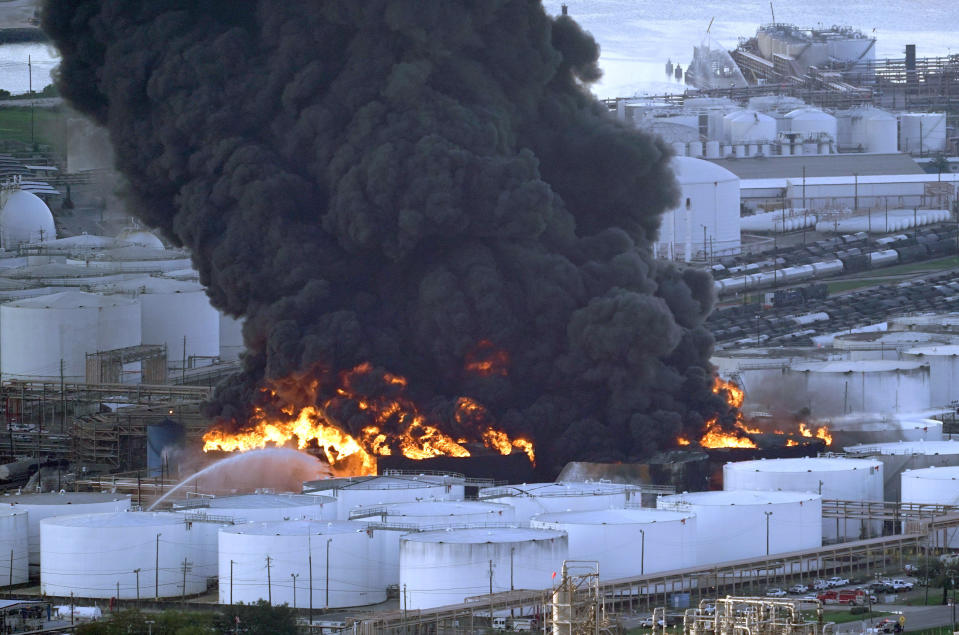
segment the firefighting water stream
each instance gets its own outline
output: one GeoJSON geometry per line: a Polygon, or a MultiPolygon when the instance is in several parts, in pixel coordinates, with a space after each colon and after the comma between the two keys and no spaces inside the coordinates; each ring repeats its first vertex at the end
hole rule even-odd
{"type": "Polygon", "coordinates": [[[182,480],[148,507],[148,512],[193,483],[205,493],[227,492],[246,493],[265,488],[280,491],[300,492],[303,482],[332,476],[329,467],[317,458],[303,452],[287,448],[266,448],[232,455],[216,461],[182,480]]]}

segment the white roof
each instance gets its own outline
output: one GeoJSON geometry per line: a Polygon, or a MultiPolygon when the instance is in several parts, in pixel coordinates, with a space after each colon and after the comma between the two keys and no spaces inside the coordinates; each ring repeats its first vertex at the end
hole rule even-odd
{"type": "Polygon", "coordinates": [[[591,511],[578,511],[545,513],[534,516],[531,521],[547,523],[585,525],[611,525],[650,524],[658,522],[675,522],[694,517],[692,513],[681,512],[648,508],[632,508],[630,509],[611,509],[591,511]]]}
{"type": "Polygon", "coordinates": [[[619,494],[635,488],[629,485],[604,482],[585,481],[585,482],[572,481],[555,483],[553,482],[510,485],[497,487],[485,488],[480,491],[480,495],[484,497],[541,496],[582,496],[619,494]]]}
{"type": "Polygon", "coordinates": [[[691,157],[681,156],[674,156],[672,162],[679,184],[709,183],[718,182],[739,181],[738,177],[728,170],[712,162],[691,157]]]}
{"type": "Polygon", "coordinates": [[[333,498],[329,497],[298,494],[248,494],[246,495],[216,497],[206,500],[206,506],[212,509],[216,508],[239,509],[257,509],[280,508],[303,506],[313,506],[336,502],[333,498]]]}
{"type": "Polygon", "coordinates": [[[159,527],[184,524],[185,520],[184,515],[167,512],[109,512],[56,516],[41,520],[41,524],[75,527],[90,527],[103,528],[126,527],[159,527]]]}
{"type": "Polygon", "coordinates": [[[871,444],[863,444],[845,447],[846,453],[857,454],[902,455],[948,455],[959,454],[959,441],[954,440],[934,441],[917,440],[919,441],[905,441],[871,444]]]}
{"type": "Polygon", "coordinates": [[[367,530],[367,524],[351,521],[331,521],[327,522],[311,520],[291,520],[289,521],[278,521],[246,523],[220,529],[220,533],[255,535],[296,536],[345,534],[362,532],[367,530]]]}
{"type": "Polygon", "coordinates": [[[52,492],[46,493],[4,494],[0,501],[12,504],[35,505],[78,505],[102,503],[113,501],[130,501],[132,496],[112,493],[86,492],[52,492]]]}
{"type": "Polygon", "coordinates": [[[102,285],[96,285],[96,290],[106,292],[137,293],[164,294],[205,292],[203,286],[194,281],[184,281],[160,276],[139,275],[118,279],[105,280],[102,285]]]}
{"type": "Polygon", "coordinates": [[[904,354],[922,356],[928,356],[932,357],[937,356],[955,356],[959,355],[959,345],[942,345],[938,346],[930,346],[918,347],[903,351],[904,354]]]}
{"type": "Polygon", "coordinates": [[[13,301],[3,306],[30,309],[54,309],[63,310],[84,308],[107,307],[136,304],[137,300],[118,296],[104,296],[96,294],[77,291],[65,291],[65,292],[13,301]]]}
{"type": "Polygon", "coordinates": [[[889,360],[841,360],[837,361],[813,362],[794,364],[791,369],[799,372],[844,373],[854,372],[858,373],[879,372],[910,371],[920,369],[925,365],[920,362],[889,360]]]}
{"type": "Polygon", "coordinates": [[[838,457],[802,457],[796,458],[766,459],[725,463],[725,467],[738,471],[771,472],[781,473],[798,472],[825,472],[867,470],[882,465],[878,461],[870,459],[854,459],[838,457]]]}
{"type": "MultiPolygon", "coordinates": [[[[819,185],[853,185],[857,183],[861,185],[883,184],[929,183],[938,182],[959,184],[959,176],[955,173],[943,173],[942,175],[936,174],[873,175],[861,175],[857,177],[853,175],[818,177],[806,177],[805,183],[807,187],[819,185]]],[[[785,188],[789,186],[801,187],[804,181],[801,177],[783,177],[779,178],[747,179],[741,180],[740,185],[742,190],[751,189],[762,189],[785,188]]]]}
{"type": "Polygon", "coordinates": [[[402,537],[401,541],[429,543],[479,544],[490,543],[517,543],[550,540],[566,537],[566,533],[562,531],[544,529],[522,528],[498,527],[494,528],[474,528],[441,530],[409,534],[402,537]]]}
{"type": "Polygon", "coordinates": [[[784,491],[725,490],[713,491],[689,492],[674,495],[660,496],[658,500],[668,505],[717,506],[744,505],[758,505],[803,502],[822,498],[817,494],[806,492],[784,491]]]}
{"type": "Polygon", "coordinates": [[[902,477],[930,480],[959,480],[959,466],[945,466],[943,467],[933,467],[911,470],[905,470],[902,477]]]}
{"type": "Polygon", "coordinates": [[[352,490],[392,490],[432,488],[443,487],[451,483],[460,483],[464,480],[458,477],[434,475],[420,475],[416,476],[369,476],[330,478],[306,482],[303,486],[311,492],[319,492],[351,489],[352,490]]]}
{"type": "Polygon", "coordinates": [[[819,109],[808,107],[803,107],[791,111],[784,116],[789,119],[809,120],[832,121],[836,120],[835,116],[830,115],[819,109]]]}
{"type": "Polygon", "coordinates": [[[382,506],[388,516],[407,517],[433,516],[444,515],[455,516],[459,515],[494,514],[513,510],[507,505],[503,504],[478,501],[420,501],[389,504],[382,506]]]}

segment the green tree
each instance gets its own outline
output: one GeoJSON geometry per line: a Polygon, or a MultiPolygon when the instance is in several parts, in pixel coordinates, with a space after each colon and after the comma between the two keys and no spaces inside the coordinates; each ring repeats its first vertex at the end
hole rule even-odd
{"type": "Polygon", "coordinates": [[[932,172],[940,174],[944,172],[950,172],[950,164],[945,154],[939,153],[931,160],[929,165],[932,172]]]}
{"type": "Polygon", "coordinates": [[[218,615],[216,626],[223,632],[231,632],[236,631],[250,635],[295,635],[298,631],[294,611],[286,605],[276,606],[271,606],[265,601],[261,600],[257,603],[248,605],[240,604],[227,608],[225,613],[218,615]]]}
{"type": "Polygon", "coordinates": [[[146,633],[151,631],[156,635],[201,635],[221,632],[216,629],[214,622],[218,616],[214,614],[177,611],[173,610],[147,614],[134,610],[125,610],[106,620],[82,625],[75,632],[80,635],[121,635],[146,633]],[[152,622],[148,629],[147,620],[152,622]]]}

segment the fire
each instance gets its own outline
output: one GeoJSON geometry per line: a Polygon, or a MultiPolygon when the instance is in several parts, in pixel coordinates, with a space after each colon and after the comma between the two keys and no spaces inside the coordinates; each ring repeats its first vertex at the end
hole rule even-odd
{"type": "MultiPolygon", "coordinates": [[[[457,400],[453,419],[466,433],[454,439],[429,420],[404,393],[408,383],[404,377],[387,373],[374,376],[371,364],[364,363],[340,375],[340,386],[333,391],[334,396],[316,405],[297,406],[287,403],[278,408],[279,414],[271,416],[263,407],[257,407],[244,430],[231,433],[216,428],[204,434],[204,451],[218,450],[232,452],[292,444],[301,450],[315,445],[322,451],[330,465],[358,475],[376,474],[376,456],[390,456],[397,452],[410,459],[419,460],[440,456],[468,457],[471,453],[463,444],[478,443],[505,455],[516,449],[525,453],[535,465],[534,444],[523,438],[513,438],[489,424],[490,415],[482,405],[464,396],[457,400]],[[349,434],[333,413],[351,405],[367,423],[357,434],[349,434]],[[359,384],[368,384],[371,378],[379,381],[375,395],[362,394],[359,384]]],[[[320,383],[312,377],[301,380],[303,390],[291,392],[286,384],[297,382],[288,378],[282,388],[264,390],[266,400],[276,405],[282,401],[280,393],[292,392],[309,395],[313,402],[320,383]]]]}
{"type": "Polygon", "coordinates": [[[466,356],[465,371],[486,377],[496,375],[507,376],[510,359],[508,353],[500,349],[496,349],[492,342],[488,340],[481,340],[466,356]]]}
{"type": "Polygon", "coordinates": [[[799,427],[799,432],[803,437],[812,438],[818,438],[823,440],[827,446],[832,444],[833,439],[827,427],[823,426],[819,427],[813,432],[804,422],[800,422],[799,427]]]}

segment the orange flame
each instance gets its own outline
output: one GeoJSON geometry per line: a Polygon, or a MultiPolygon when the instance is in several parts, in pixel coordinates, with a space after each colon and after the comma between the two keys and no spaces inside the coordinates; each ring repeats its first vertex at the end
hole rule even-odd
{"type": "MultiPolygon", "coordinates": [[[[218,429],[209,430],[204,436],[204,451],[218,450],[231,452],[294,444],[301,450],[315,443],[332,467],[340,467],[352,474],[367,475],[376,473],[376,456],[389,456],[397,451],[409,459],[420,460],[442,455],[468,457],[471,453],[463,444],[472,442],[480,443],[502,454],[509,454],[516,448],[526,453],[535,466],[533,443],[523,438],[511,439],[508,434],[489,425],[489,412],[474,400],[464,397],[457,400],[454,419],[468,434],[455,439],[430,422],[403,393],[407,385],[406,378],[383,372],[381,378],[387,390],[376,396],[361,395],[355,386],[359,379],[372,373],[371,364],[364,363],[341,375],[341,385],[335,391],[335,396],[318,405],[298,406],[285,403],[279,410],[290,419],[268,415],[263,408],[255,408],[253,415],[243,430],[233,433],[218,429]],[[370,422],[356,435],[348,434],[330,414],[331,406],[345,402],[353,404],[370,422]]],[[[297,394],[309,395],[317,390],[319,383],[315,378],[306,378],[297,394]]],[[[278,391],[264,389],[274,403],[281,399],[278,391]]],[[[281,383],[288,384],[295,380],[288,378],[281,383]]]]}
{"type": "Polygon", "coordinates": [[[833,439],[831,434],[826,426],[820,426],[813,432],[804,422],[800,422],[799,427],[799,432],[803,437],[812,438],[818,438],[824,441],[827,446],[832,444],[833,439]]]}
{"type": "Polygon", "coordinates": [[[488,340],[481,340],[466,356],[465,371],[486,377],[497,375],[504,376],[508,375],[508,368],[510,361],[507,351],[495,348],[492,342],[488,340]]]}

